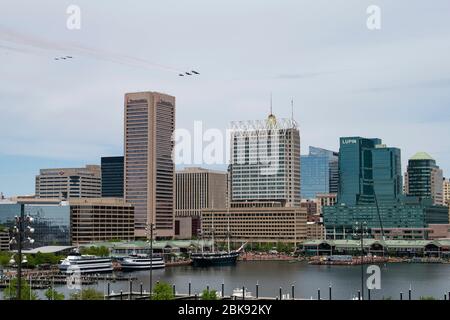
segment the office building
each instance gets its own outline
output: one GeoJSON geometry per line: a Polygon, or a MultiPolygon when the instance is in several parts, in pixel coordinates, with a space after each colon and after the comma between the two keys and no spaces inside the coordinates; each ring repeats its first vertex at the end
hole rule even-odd
{"type": "Polygon", "coordinates": [[[160,238],[172,238],[174,234],[174,195],[175,173],[172,155],[174,144],[172,137],[175,127],[175,97],[155,92],[140,92],[136,93],[126,93],[124,101],[125,116],[124,123],[125,140],[124,145],[125,150],[124,169],[124,199],[135,207],[135,236],[140,237],[149,237],[146,227],[153,223],[155,228],[153,237],[160,238]]]}
{"type": "Polygon", "coordinates": [[[320,216],[323,213],[322,208],[328,206],[333,206],[336,204],[337,200],[337,193],[331,193],[329,194],[317,194],[316,198],[317,208],[317,212],[320,216]]]}
{"type": "Polygon", "coordinates": [[[227,172],[209,170],[195,167],[191,167],[176,172],[176,183],[175,228],[175,238],[182,239],[189,239],[198,234],[198,230],[201,228],[201,215],[202,209],[211,208],[226,208],[227,186],[227,172]]]}
{"type": "Polygon", "coordinates": [[[70,209],[68,202],[57,199],[37,199],[26,198],[13,201],[4,200],[0,202],[0,224],[9,228],[15,226],[15,217],[20,215],[21,211],[21,205],[24,204],[25,215],[29,215],[34,218],[32,226],[35,230],[31,237],[36,241],[31,245],[26,244],[26,247],[36,247],[52,245],[59,245],[63,246],[70,245],[71,241],[70,232],[70,209]]]}
{"type": "Polygon", "coordinates": [[[101,170],[99,165],[88,165],[84,168],[67,168],[41,169],[40,174],[36,176],[35,189],[35,196],[38,198],[47,198],[52,199],[57,198],[61,199],[78,198],[96,198],[101,196],[101,170]]]}
{"type": "Polygon", "coordinates": [[[71,222],[71,239],[72,245],[77,245],[86,243],[116,240],[129,241],[134,240],[134,207],[120,198],[98,198],[96,199],[72,199],[69,201],[71,222]]]}
{"type": "Polygon", "coordinates": [[[352,238],[356,222],[366,222],[367,232],[373,237],[381,237],[383,228],[385,238],[404,239],[422,239],[428,237],[428,224],[448,224],[448,208],[434,205],[430,199],[410,196],[405,197],[402,193],[401,158],[400,150],[396,148],[389,148],[382,144],[380,139],[369,139],[358,137],[350,137],[340,139],[341,145],[339,155],[339,166],[340,186],[336,205],[321,207],[327,239],[343,239],[352,238]]]}
{"type": "Polygon", "coordinates": [[[279,206],[269,207],[265,204],[261,207],[256,206],[240,207],[235,207],[220,209],[204,209],[202,213],[202,230],[205,237],[211,237],[212,230],[214,230],[214,236],[217,242],[226,242],[229,234],[230,242],[240,244],[244,242],[259,243],[290,243],[295,244],[307,238],[307,226],[306,222],[307,216],[306,209],[298,207],[283,207],[279,206]]]}
{"type": "Polygon", "coordinates": [[[386,239],[427,239],[429,224],[449,224],[449,219],[448,208],[441,206],[433,206],[431,202],[427,203],[416,197],[409,197],[394,205],[382,205],[377,208],[375,205],[359,205],[355,206],[337,205],[333,207],[323,207],[324,222],[326,229],[326,237],[329,239],[348,239],[353,237],[356,222],[366,222],[368,237],[382,238],[382,231],[386,239]]]}
{"type": "Polygon", "coordinates": [[[296,121],[292,119],[278,119],[271,113],[266,120],[256,121],[237,121],[231,123],[231,163],[230,167],[231,181],[231,202],[250,202],[255,201],[278,202],[284,206],[291,207],[300,206],[300,136],[296,121]]]}
{"type": "Polygon", "coordinates": [[[101,157],[101,165],[102,197],[106,197],[123,198],[124,172],[124,156],[117,156],[113,157],[101,157]]]}
{"type": "Polygon", "coordinates": [[[9,241],[10,241],[9,234],[8,230],[4,227],[0,226],[0,251],[8,251],[10,250],[10,246],[9,241]]]}
{"type": "Polygon", "coordinates": [[[445,205],[450,207],[450,182],[448,179],[444,179],[443,182],[443,201],[444,205],[445,205]]]}
{"type": "Polygon", "coordinates": [[[308,223],[307,221],[307,239],[311,239],[309,240],[316,239],[321,239],[319,240],[325,239],[325,229],[322,223],[318,222],[309,221],[308,223]]]}
{"type": "Polygon", "coordinates": [[[435,160],[428,154],[424,152],[419,152],[409,159],[408,164],[407,171],[405,174],[405,182],[407,195],[419,197],[422,199],[431,198],[434,205],[443,205],[443,172],[437,165],[435,160]]]}
{"type": "Polygon", "coordinates": [[[339,204],[344,204],[348,206],[373,204],[377,201],[380,204],[392,204],[397,202],[402,193],[401,153],[399,148],[389,148],[382,144],[380,139],[370,139],[358,137],[345,137],[340,139],[339,166],[339,185],[338,200],[339,204]]]}
{"type": "Polygon", "coordinates": [[[338,177],[338,158],[339,154],[336,152],[324,149],[313,147],[309,147],[309,155],[301,155],[301,199],[314,199],[320,193],[337,193],[339,180],[338,177]]]}

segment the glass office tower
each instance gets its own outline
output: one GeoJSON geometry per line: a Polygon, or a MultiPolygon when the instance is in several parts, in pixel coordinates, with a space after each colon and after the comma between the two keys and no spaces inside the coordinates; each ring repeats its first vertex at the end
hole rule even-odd
{"type": "Polygon", "coordinates": [[[392,232],[406,239],[412,239],[416,237],[426,237],[428,224],[445,224],[449,222],[448,208],[433,205],[431,201],[423,201],[418,197],[406,197],[402,195],[401,151],[397,148],[387,147],[381,143],[381,139],[369,139],[358,137],[346,137],[341,139],[341,144],[339,158],[339,172],[340,180],[337,205],[323,208],[324,221],[327,238],[338,239],[351,238],[353,233],[356,222],[366,222],[369,233],[375,234],[383,228],[386,237],[392,232]]]}
{"type": "Polygon", "coordinates": [[[314,147],[309,147],[309,154],[301,156],[301,199],[315,199],[317,194],[337,193],[338,189],[338,153],[333,151],[314,147]]]}
{"type": "MultiPolygon", "coordinates": [[[[32,225],[35,231],[31,236],[35,241],[31,247],[38,247],[52,245],[71,245],[70,228],[70,207],[66,202],[59,202],[44,204],[25,204],[25,215],[29,215],[34,218],[32,225]]],[[[15,216],[20,216],[21,204],[17,203],[0,203],[0,224],[9,228],[15,225],[15,216]]]]}
{"type": "Polygon", "coordinates": [[[102,188],[102,197],[110,197],[123,198],[124,167],[124,156],[117,156],[115,157],[101,157],[101,166],[102,188]]]}
{"type": "Polygon", "coordinates": [[[430,198],[435,205],[444,205],[443,196],[443,172],[437,165],[435,160],[428,154],[424,152],[419,152],[410,159],[409,158],[407,172],[405,175],[406,193],[411,196],[415,196],[423,199],[430,198]]]}

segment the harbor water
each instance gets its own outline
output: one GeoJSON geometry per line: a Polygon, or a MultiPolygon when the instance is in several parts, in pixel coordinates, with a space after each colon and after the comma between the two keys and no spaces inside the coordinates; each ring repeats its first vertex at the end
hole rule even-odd
{"type": "MultiPolygon", "coordinates": [[[[311,265],[305,262],[269,261],[239,261],[236,266],[229,266],[202,268],[194,268],[190,266],[179,266],[153,270],[153,282],[161,281],[174,285],[177,292],[187,294],[190,281],[192,294],[200,293],[207,287],[220,291],[223,282],[225,286],[225,295],[232,294],[233,289],[244,287],[254,295],[258,283],[260,297],[277,297],[281,286],[283,294],[291,294],[293,284],[295,288],[295,298],[312,299],[317,299],[319,287],[322,299],[329,299],[329,286],[332,285],[332,299],[348,300],[356,297],[361,287],[361,266],[337,266],[311,265]]],[[[381,299],[386,298],[399,299],[401,291],[405,300],[408,296],[408,289],[412,287],[412,299],[418,299],[422,296],[432,296],[438,299],[443,299],[444,294],[450,292],[450,264],[391,263],[381,266],[381,290],[372,290],[371,295],[372,299],[381,299]]],[[[122,272],[121,276],[136,278],[133,282],[133,291],[139,292],[141,282],[145,292],[149,290],[149,270],[128,273],[122,272]]],[[[110,282],[111,293],[129,292],[129,281],[110,282]]],[[[88,286],[105,293],[107,292],[107,282],[101,280],[97,285],[88,286]]],[[[64,293],[68,297],[73,290],[69,290],[64,284],[54,287],[59,291],[64,293]]],[[[44,290],[36,290],[42,299],[44,290]]]]}

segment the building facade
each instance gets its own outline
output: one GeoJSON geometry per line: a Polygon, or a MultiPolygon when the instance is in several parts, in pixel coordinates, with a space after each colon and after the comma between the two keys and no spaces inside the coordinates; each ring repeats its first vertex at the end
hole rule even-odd
{"type": "Polygon", "coordinates": [[[210,208],[225,208],[227,204],[226,202],[227,194],[227,172],[215,171],[194,167],[184,169],[176,172],[176,183],[175,228],[175,238],[184,239],[189,239],[198,234],[198,230],[201,229],[201,214],[203,209],[210,208]]]}
{"type": "Polygon", "coordinates": [[[356,222],[362,222],[366,223],[367,231],[369,237],[382,238],[382,232],[387,239],[427,239],[428,227],[431,224],[449,224],[448,208],[441,206],[434,206],[425,204],[417,198],[409,198],[408,202],[404,202],[389,206],[381,206],[365,205],[351,206],[339,205],[332,207],[325,207],[323,208],[327,239],[348,239],[353,237],[356,222]]]}
{"type": "Polygon", "coordinates": [[[372,204],[376,202],[380,204],[387,203],[392,204],[398,201],[403,192],[401,166],[401,153],[399,148],[389,148],[382,144],[381,139],[370,139],[359,137],[345,137],[340,139],[339,166],[339,183],[338,202],[348,206],[372,204]]]}
{"type": "Polygon", "coordinates": [[[71,238],[72,245],[76,245],[94,242],[115,240],[130,241],[135,239],[134,234],[134,207],[130,204],[119,198],[100,198],[96,199],[74,199],[70,200],[71,238]]]}
{"type": "Polygon", "coordinates": [[[380,139],[369,139],[358,137],[341,138],[339,162],[340,187],[339,189],[336,206],[326,206],[322,208],[324,225],[326,229],[326,238],[331,239],[347,239],[353,237],[356,222],[366,222],[368,237],[390,237],[396,239],[420,239],[427,238],[428,224],[448,224],[448,208],[434,205],[430,198],[415,196],[403,196],[402,191],[401,160],[400,150],[396,148],[389,148],[382,144],[380,139]]]}
{"type": "Polygon", "coordinates": [[[288,207],[300,206],[300,136],[296,122],[292,119],[277,119],[272,113],[266,120],[258,121],[239,121],[231,123],[231,163],[230,167],[231,181],[231,202],[274,201],[288,207]]]}
{"type": "Polygon", "coordinates": [[[332,193],[330,194],[317,194],[316,200],[317,206],[317,213],[320,215],[324,214],[322,208],[328,206],[333,206],[336,204],[337,200],[337,193],[332,193]]]}
{"type": "Polygon", "coordinates": [[[88,165],[84,168],[67,168],[41,169],[40,174],[36,176],[35,183],[35,196],[38,198],[46,198],[53,199],[57,198],[61,199],[78,198],[95,198],[101,196],[101,170],[99,165],[88,165]]]}
{"type": "Polygon", "coordinates": [[[7,229],[2,229],[0,225],[0,251],[8,251],[10,250],[10,246],[9,242],[10,240],[9,233],[7,229]]]}
{"type": "Polygon", "coordinates": [[[444,179],[443,182],[443,204],[450,207],[450,182],[448,179],[444,179]]]}
{"type": "Polygon", "coordinates": [[[101,157],[101,172],[102,190],[101,197],[123,198],[124,172],[124,156],[117,156],[113,157],[101,157]]]}
{"type": "Polygon", "coordinates": [[[124,169],[124,199],[135,207],[135,235],[139,237],[149,237],[146,227],[152,223],[155,227],[155,238],[170,238],[174,236],[174,215],[175,199],[174,195],[175,175],[174,163],[172,159],[172,154],[174,143],[172,136],[175,129],[175,97],[155,92],[141,92],[137,93],[126,93],[125,98],[125,113],[124,126],[125,137],[124,146],[125,150],[124,169]]]}
{"type": "Polygon", "coordinates": [[[52,245],[58,245],[65,246],[71,244],[70,229],[70,209],[68,202],[57,199],[24,199],[26,200],[8,201],[4,201],[0,202],[0,225],[10,228],[15,225],[15,216],[19,216],[21,212],[21,205],[24,204],[25,215],[30,215],[34,220],[31,226],[36,230],[31,237],[36,241],[31,245],[26,245],[30,247],[36,247],[52,245]]]}
{"type": "Polygon", "coordinates": [[[211,233],[214,232],[215,241],[223,242],[227,241],[229,234],[230,242],[241,244],[244,242],[261,243],[291,243],[295,244],[307,238],[307,226],[306,222],[307,216],[306,209],[298,207],[276,207],[233,207],[226,209],[204,209],[202,213],[202,233],[204,237],[211,237],[211,233]]]}
{"type": "Polygon", "coordinates": [[[312,199],[316,198],[316,195],[320,193],[337,193],[339,180],[338,177],[338,158],[339,154],[336,152],[324,149],[313,147],[309,147],[309,155],[301,155],[301,199],[312,199]]]}
{"type": "Polygon", "coordinates": [[[444,205],[443,196],[443,171],[436,165],[436,161],[428,154],[424,152],[419,152],[412,157],[408,162],[407,172],[405,174],[405,182],[407,195],[419,197],[422,199],[430,197],[435,205],[444,205]]]}

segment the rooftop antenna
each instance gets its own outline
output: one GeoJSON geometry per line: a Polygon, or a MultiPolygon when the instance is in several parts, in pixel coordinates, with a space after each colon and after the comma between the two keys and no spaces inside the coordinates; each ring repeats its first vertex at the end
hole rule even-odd
{"type": "Polygon", "coordinates": [[[291,100],[291,119],[294,120],[294,101],[292,97],[291,100]]]}
{"type": "Polygon", "coordinates": [[[273,100],[272,93],[271,91],[270,98],[270,115],[274,114],[272,113],[273,111],[273,100]]]}

